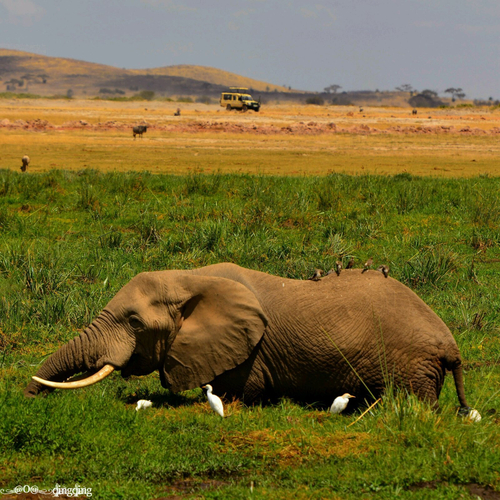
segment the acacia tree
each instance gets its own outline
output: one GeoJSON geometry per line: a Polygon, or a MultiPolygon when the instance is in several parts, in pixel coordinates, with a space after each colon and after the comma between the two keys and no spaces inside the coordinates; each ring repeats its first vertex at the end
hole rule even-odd
{"type": "Polygon", "coordinates": [[[395,89],[401,92],[408,92],[412,94],[414,90],[411,84],[403,84],[395,89]]]}
{"type": "Polygon", "coordinates": [[[342,88],[342,86],[334,84],[324,88],[324,91],[327,93],[333,92],[335,94],[338,90],[342,88]]]}
{"type": "Polygon", "coordinates": [[[451,87],[447,89],[443,92],[450,94],[452,98],[452,102],[455,102],[456,98],[462,99],[464,98],[466,94],[464,93],[462,88],[455,88],[451,87]]]}

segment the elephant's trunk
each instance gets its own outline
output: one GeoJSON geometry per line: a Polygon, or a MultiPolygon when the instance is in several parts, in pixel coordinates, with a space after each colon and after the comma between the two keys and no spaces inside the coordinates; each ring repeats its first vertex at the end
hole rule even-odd
{"type": "MultiPolygon", "coordinates": [[[[61,382],[66,380],[73,375],[89,369],[85,362],[83,354],[83,344],[86,342],[82,340],[86,335],[86,330],[79,336],[74,338],[64,345],[47,359],[38,371],[36,376],[44,380],[51,380],[61,382]]],[[[29,397],[33,397],[47,388],[43,385],[35,380],[31,380],[24,392],[25,396],[29,397]]]]}
{"type": "MultiPolygon", "coordinates": [[[[134,347],[131,342],[120,342],[113,319],[109,313],[103,311],[96,320],[79,335],[71,340],[48,358],[41,367],[36,374],[37,380],[31,380],[23,393],[28,397],[35,397],[38,393],[49,390],[40,380],[46,381],[63,382],[74,375],[83,372],[100,370],[106,365],[117,368],[123,366],[131,356],[134,347]]],[[[103,373],[96,375],[98,380],[104,378],[103,373]]],[[[106,375],[112,372],[108,369],[106,375]]]]}

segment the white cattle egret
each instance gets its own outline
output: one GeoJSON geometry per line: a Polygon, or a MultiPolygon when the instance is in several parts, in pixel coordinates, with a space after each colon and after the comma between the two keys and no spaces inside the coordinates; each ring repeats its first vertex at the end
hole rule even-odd
{"type": "Polygon", "coordinates": [[[202,389],[206,389],[207,398],[211,408],[222,417],[224,417],[224,409],[223,404],[220,398],[212,393],[213,387],[209,384],[206,385],[202,387],[202,389]]]}
{"type": "Polygon", "coordinates": [[[138,400],[137,402],[136,411],[140,410],[141,409],[145,409],[152,406],[153,403],[151,401],[147,400],[138,400]]]}
{"type": "Polygon", "coordinates": [[[478,422],[481,421],[482,418],[480,414],[477,410],[473,409],[469,412],[468,417],[468,419],[474,422],[478,422]]]}
{"type": "Polygon", "coordinates": [[[341,413],[347,407],[349,400],[349,398],[355,398],[355,396],[353,396],[347,393],[346,393],[341,396],[338,397],[334,400],[332,406],[331,404],[330,412],[336,414],[341,413]]]}

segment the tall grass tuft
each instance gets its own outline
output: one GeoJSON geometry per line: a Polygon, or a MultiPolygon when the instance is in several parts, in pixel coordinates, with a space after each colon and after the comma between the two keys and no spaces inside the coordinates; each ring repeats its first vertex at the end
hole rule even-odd
{"type": "Polygon", "coordinates": [[[400,274],[401,281],[411,287],[418,288],[428,285],[440,285],[444,286],[443,282],[458,267],[456,254],[448,250],[439,247],[428,250],[425,250],[420,252],[406,262],[401,269],[400,274]]]}

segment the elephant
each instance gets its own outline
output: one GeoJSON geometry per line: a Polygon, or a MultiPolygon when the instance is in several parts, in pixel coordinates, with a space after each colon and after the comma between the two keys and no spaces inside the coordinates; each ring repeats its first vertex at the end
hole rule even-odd
{"type": "Polygon", "coordinates": [[[298,402],[330,405],[336,396],[347,392],[356,397],[355,401],[369,401],[382,395],[390,384],[406,390],[437,407],[447,368],[453,373],[456,391],[461,408],[467,410],[460,353],[453,336],[442,320],[412,291],[400,282],[374,270],[346,269],[338,276],[333,273],[317,281],[287,279],[225,262],[196,269],[143,272],[136,276],[118,292],[89,326],[48,358],[24,390],[27,398],[58,388],[72,388],[93,384],[118,369],[125,378],[131,375],[147,375],[158,369],[162,387],[178,392],[210,384],[215,393],[242,400],[247,404],[275,401],[281,397],[288,397],[298,402]],[[86,371],[94,374],[82,380],[67,381],[70,377],[86,371]]]}

